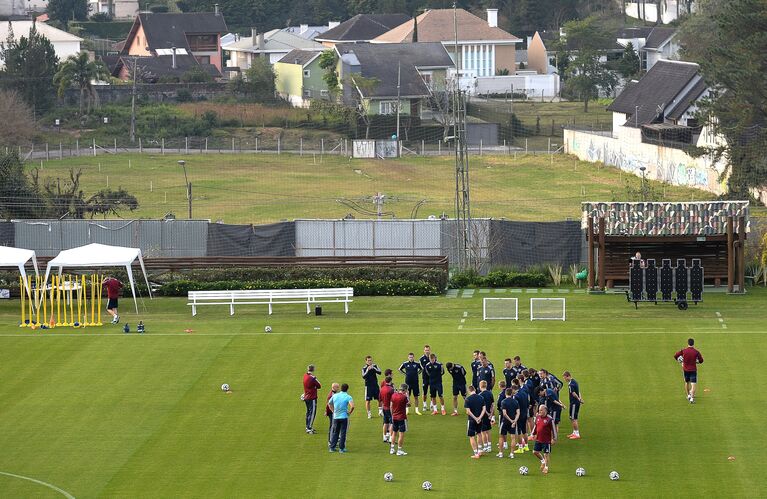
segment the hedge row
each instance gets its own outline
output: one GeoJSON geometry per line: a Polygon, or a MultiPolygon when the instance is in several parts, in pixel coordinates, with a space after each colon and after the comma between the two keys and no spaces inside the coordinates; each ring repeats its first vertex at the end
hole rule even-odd
{"type": "Polygon", "coordinates": [[[437,288],[428,282],[399,279],[381,280],[383,279],[371,280],[301,279],[294,279],[290,280],[262,280],[244,281],[238,280],[210,281],[206,282],[187,280],[179,280],[167,283],[160,287],[158,294],[164,296],[187,296],[188,291],[227,290],[274,289],[299,289],[324,288],[353,287],[355,296],[395,296],[436,295],[440,292],[437,288]]]}
{"type": "Polygon", "coordinates": [[[532,272],[493,271],[484,276],[480,275],[475,272],[470,271],[455,274],[451,278],[449,284],[449,288],[484,287],[492,288],[515,287],[524,287],[533,288],[544,287],[548,285],[548,278],[544,273],[532,272]]]}

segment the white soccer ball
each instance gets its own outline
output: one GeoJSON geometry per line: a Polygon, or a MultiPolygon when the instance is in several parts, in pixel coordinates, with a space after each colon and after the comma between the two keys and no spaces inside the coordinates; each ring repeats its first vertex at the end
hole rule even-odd
{"type": "Polygon", "coordinates": [[[430,491],[432,488],[432,483],[429,481],[424,481],[422,485],[422,489],[428,491],[430,491]]]}
{"type": "Polygon", "coordinates": [[[620,476],[618,472],[616,471],[611,471],[609,475],[610,479],[614,481],[619,480],[620,476]]]}
{"type": "Polygon", "coordinates": [[[264,330],[266,333],[270,333],[272,330],[271,326],[267,326],[269,325],[265,326],[264,330]]]}
{"type": "Polygon", "coordinates": [[[576,469],[576,476],[581,477],[586,475],[586,471],[584,468],[580,467],[576,469]]]}
{"type": "Polygon", "coordinates": [[[230,390],[230,386],[226,383],[225,383],[221,385],[221,390],[225,392],[228,392],[230,390]]]}
{"type": "Polygon", "coordinates": [[[386,482],[390,482],[393,481],[393,474],[390,472],[386,472],[384,475],[384,479],[386,482]]]}
{"type": "Polygon", "coordinates": [[[524,466],[521,466],[519,469],[519,474],[522,475],[528,475],[529,469],[528,471],[528,467],[524,466]]]}
{"type": "Polygon", "coordinates": [[[683,364],[683,356],[679,355],[681,356],[678,356],[676,360],[681,364],[682,362],[683,364]]]}

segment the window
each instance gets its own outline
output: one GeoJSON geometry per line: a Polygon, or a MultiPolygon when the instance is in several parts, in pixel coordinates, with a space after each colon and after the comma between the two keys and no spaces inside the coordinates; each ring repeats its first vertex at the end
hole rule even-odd
{"type": "Polygon", "coordinates": [[[187,38],[191,51],[199,51],[206,52],[204,51],[214,52],[218,50],[218,37],[214,34],[209,35],[189,35],[187,38]]]}
{"type": "Polygon", "coordinates": [[[421,73],[422,78],[427,87],[427,88],[431,89],[433,88],[432,83],[432,73],[430,72],[423,72],[425,73],[421,73]]]}
{"type": "Polygon", "coordinates": [[[321,97],[325,98],[329,96],[329,94],[328,90],[324,90],[324,89],[320,91],[321,97]]]}
{"type": "Polygon", "coordinates": [[[210,56],[195,56],[195,57],[199,64],[210,64],[210,56]]]}
{"type": "Polygon", "coordinates": [[[384,115],[389,114],[395,114],[397,110],[397,101],[380,101],[380,114],[384,115]]]}
{"type": "Polygon", "coordinates": [[[304,78],[309,78],[310,76],[310,71],[309,69],[305,69],[304,68],[303,73],[304,78]]]}
{"type": "Polygon", "coordinates": [[[304,89],[303,92],[303,97],[306,98],[310,98],[311,96],[311,90],[309,89],[304,89]]]}

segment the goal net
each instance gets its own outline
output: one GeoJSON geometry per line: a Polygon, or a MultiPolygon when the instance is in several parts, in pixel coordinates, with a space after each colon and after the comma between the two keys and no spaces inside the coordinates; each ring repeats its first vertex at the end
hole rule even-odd
{"type": "Polygon", "coordinates": [[[518,320],[518,302],[517,298],[483,298],[483,320],[518,320]]]}
{"type": "Polygon", "coordinates": [[[565,321],[566,309],[565,298],[530,298],[530,320],[558,320],[565,321]]]}

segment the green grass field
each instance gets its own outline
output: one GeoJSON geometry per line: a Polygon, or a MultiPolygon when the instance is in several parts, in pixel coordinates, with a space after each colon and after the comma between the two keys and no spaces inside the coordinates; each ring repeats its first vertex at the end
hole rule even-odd
{"type": "MultiPolygon", "coordinates": [[[[391,211],[399,218],[409,218],[417,204],[425,200],[417,212],[418,217],[454,213],[454,159],[450,157],[411,157],[398,160],[352,160],[336,156],[256,154],[156,155],[120,154],[46,161],[40,179],[69,179],[69,169],[82,169],[81,186],[87,196],[101,189],[123,187],[138,198],[140,205],[138,211],[120,213],[125,218],[158,218],[170,212],[185,218],[187,205],[184,175],[176,161],[184,158],[193,190],[193,215],[201,218],[222,219],[227,223],[260,223],[299,218],[341,218],[353,210],[337,200],[345,198],[374,211],[372,198],[378,191],[388,196],[384,211],[391,211]]],[[[471,195],[473,216],[542,221],[581,218],[580,201],[626,199],[626,182],[630,181],[634,192],[640,192],[640,179],[615,169],[579,161],[570,156],[472,156],[471,195]]],[[[703,191],[651,182],[654,191],[665,195],[666,200],[710,200],[714,195],[703,191]]],[[[28,168],[41,167],[29,162],[28,168]]]]}
{"type": "MultiPolygon", "coordinates": [[[[18,301],[3,301],[0,312],[0,497],[61,497],[59,492],[10,474],[37,479],[77,497],[327,497],[350,496],[397,497],[421,493],[421,481],[430,480],[435,487],[428,497],[508,496],[565,497],[758,497],[764,494],[762,474],[767,433],[761,430],[767,384],[761,372],[764,352],[764,289],[750,289],[747,296],[708,293],[703,303],[683,313],[668,305],[632,307],[619,295],[590,296],[568,293],[568,322],[529,322],[528,298],[542,294],[475,293],[473,297],[356,298],[347,317],[339,306],[327,305],[323,317],[306,316],[301,305],[282,305],[268,318],[264,307],[241,307],[232,318],[224,306],[203,308],[194,319],[183,299],[158,299],[140,304],[147,335],[123,334],[114,326],[81,330],[61,328],[41,333],[18,328],[18,301]],[[361,368],[365,354],[372,354],[380,366],[396,368],[410,350],[417,352],[428,342],[442,360],[469,364],[473,348],[483,348],[498,368],[505,357],[520,354],[525,364],[559,373],[568,368],[579,382],[586,402],[581,411],[582,441],[563,440],[555,446],[549,476],[539,475],[534,458],[528,453],[512,461],[486,457],[476,462],[470,459],[464,417],[411,416],[405,457],[390,456],[380,438],[380,419],[367,420],[362,410],[352,416],[347,455],[329,454],[325,437],[326,419],[317,417],[318,435],[304,434],[300,379],[307,363],[315,363],[324,394],[332,381],[348,382],[358,407],[362,405],[361,368]],[[691,407],[683,397],[681,369],[671,356],[692,335],[703,354],[697,403],[691,407]],[[482,296],[520,297],[520,322],[481,320],[482,296]],[[530,476],[519,476],[516,469],[523,464],[531,468],[530,476]],[[621,481],[609,481],[608,472],[619,470],[621,481]],[[588,476],[577,479],[574,470],[585,466],[588,476]],[[389,470],[396,476],[391,484],[381,478],[389,470]],[[232,386],[232,395],[220,391],[224,381],[232,386]]],[[[135,329],[136,317],[125,300],[123,320],[135,329]]]]}

